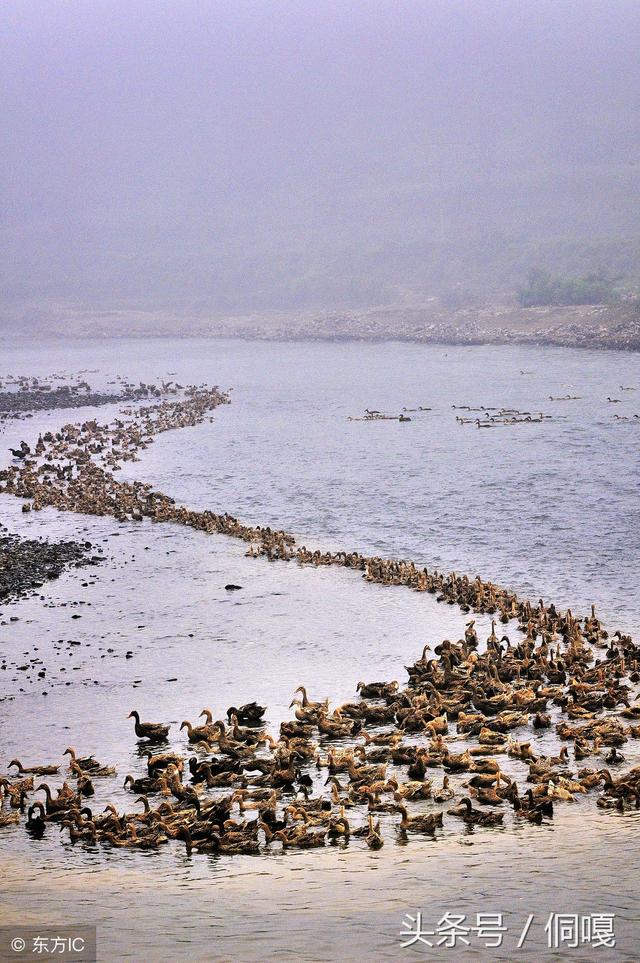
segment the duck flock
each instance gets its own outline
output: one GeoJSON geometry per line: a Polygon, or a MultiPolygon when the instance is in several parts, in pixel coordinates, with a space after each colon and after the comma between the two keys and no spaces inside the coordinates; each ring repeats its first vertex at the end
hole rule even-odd
{"type": "MultiPolygon", "coordinates": [[[[452,404],[451,408],[457,412],[455,416],[456,423],[461,426],[472,425],[479,429],[518,425],[539,424],[545,422],[563,420],[565,416],[538,411],[523,410],[513,407],[499,407],[482,405],[478,407],[452,404]]],[[[412,408],[404,407],[399,415],[391,415],[375,409],[365,409],[364,415],[359,417],[349,416],[346,420],[371,422],[388,421],[412,422],[411,414],[430,412],[433,408],[422,406],[412,408]]],[[[625,415],[614,413],[612,419],[616,422],[640,422],[640,414],[636,413],[625,415]]],[[[548,400],[553,402],[580,401],[580,396],[567,394],[563,396],[549,396],[548,400]]],[[[606,402],[612,404],[620,404],[622,399],[607,396],[606,402]]],[[[629,392],[637,390],[631,386],[620,386],[621,392],[629,392]]]]}
{"type": "Polygon", "coordinates": [[[83,376],[89,372],[85,370],[67,383],[57,383],[69,380],[65,374],[54,375],[47,379],[23,376],[6,376],[0,380],[0,424],[11,419],[32,419],[34,411],[91,407],[140,401],[146,399],[156,399],[168,394],[177,394],[181,386],[173,382],[162,381],[160,385],[141,383],[137,385],[120,378],[108,384],[120,384],[122,390],[118,393],[93,390],[83,376]]]}
{"type": "Polygon", "coordinates": [[[266,727],[266,708],[256,702],[227,709],[218,720],[210,709],[203,709],[197,722],[183,721],[175,742],[166,722],[143,722],[135,709],[131,714],[144,771],[127,773],[123,784],[132,794],[132,806],[120,811],[113,803],[97,814],[88,805],[99,781],[116,778],[114,768],[68,748],[69,763],[26,764],[13,758],[0,779],[0,828],[25,820],[26,832],[39,839],[56,823],[75,841],[114,847],[154,849],[174,839],[192,853],[259,854],[282,848],[317,848],[333,840],[345,845],[355,839],[376,850],[391,836],[404,840],[409,833],[437,837],[446,825],[467,829],[552,820],[555,806],[590,794],[598,807],[623,813],[640,808],[640,767],[625,764],[626,744],[640,738],[640,647],[621,631],[609,634],[593,611],[583,618],[540,601],[535,605],[482,578],[427,570],[411,561],[369,557],[357,552],[312,552],[285,532],[243,524],[231,515],[191,511],[141,482],[118,482],[113,473],[150,444],[156,433],[201,422],[230,396],[216,387],[190,386],[181,398],[125,411],[109,426],[92,420],[40,436],[36,445],[0,474],[0,490],[25,499],[24,511],[47,507],[130,520],[179,523],[207,532],[221,532],[248,542],[247,555],[314,566],[337,565],[360,571],[366,580],[426,592],[466,613],[492,616],[491,634],[485,641],[478,638],[475,618],[469,618],[462,638],[425,646],[403,686],[395,680],[360,683],[352,701],[332,709],[328,700],[313,701],[302,686],[294,693],[292,718],[282,723],[276,738],[266,727]],[[543,752],[548,730],[554,730],[561,747],[556,756],[543,752]],[[58,777],[63,784],[55,790],[35,777],[58,777]]]}

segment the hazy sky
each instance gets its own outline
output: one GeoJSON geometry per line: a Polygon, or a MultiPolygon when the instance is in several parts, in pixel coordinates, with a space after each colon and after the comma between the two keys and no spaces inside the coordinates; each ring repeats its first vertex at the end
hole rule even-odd
{"type": "Polygon", "coordinates": [[[640,150],[640,3],[635,0],[426,0],[422,2],[313,0],[256,2],[94,0],[3,2],[0,7],[3,138],[2,158],[4,278],[10,298],[123,298],[202,297],[239,307],[262,301],[274,307],[291,299],[290,281],[311,285],[310,300],[330,304],[344,296],[332,288],[338,251],[346,285],[375,283],[377,256],[389,245],[408,244],[407,265],[430,257],[427,272],[437,276],[427,246],[500,231],[541,241],[559,234],[622,236],[636,223],[640,150]]]}

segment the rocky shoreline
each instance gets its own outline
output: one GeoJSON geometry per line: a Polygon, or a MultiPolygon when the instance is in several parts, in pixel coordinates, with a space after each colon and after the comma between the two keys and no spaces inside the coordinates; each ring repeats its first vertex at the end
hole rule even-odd
{"type": "Polygon", "coordinates": [[[194,314],[187,305],[171,305],[163,309],[147,310],[138,305],[118,310],[96,310],[52,306],[29,333],[31,337],[100,338],[232,338],[273,341],[382,341],[395,340],[419,343],[460,345],[511,344],[634,351],[640,350],[640,306],[632,300],[609,305],[589,305],[522,308],[510,303],[496,303],[449,308],[435,299],[425,304],[395,304],[375,306],[367,309],[352,309],[255,312],[241,315],[194,314]]]}
{"type": "Polygon", "coordinates": [[[13,601],[33,590],[39,588],[47,581],[58,578],[66,568],[99,564],[103,559],[96,553],[101,549],[96,549],[88,542],[61,541],[57,542],[21,538],[8,532],[6,528],[0,525],[0,604],[13,601]]]}
{"type": "Polygon", "coordinates": [[[202,335],[267,340],[362,341],[374,342],[392,340],[420,343],[456,345],[512,344],[634,351],[640,349],[640,312],[631,307],[597,305],[553,308],[468,307],[450,311],[435,307],[421,308],[379,308],[364,312],[349,312],[297,318],[237,318],[211,323],[197,331],[202,335]]]}

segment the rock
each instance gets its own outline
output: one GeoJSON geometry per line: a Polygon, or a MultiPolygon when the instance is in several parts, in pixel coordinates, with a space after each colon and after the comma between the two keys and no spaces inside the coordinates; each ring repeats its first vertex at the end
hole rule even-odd
{"type": "Polygon", "coordinates": [[[0,525],[0,601],[13,600],[42,585],[44,581],[57,578],[69,566],[87,564],[86,551],[92,546],[69,541],[55,542],[40,540],[22,539],[8,533],[4,527],[0,525]]]}

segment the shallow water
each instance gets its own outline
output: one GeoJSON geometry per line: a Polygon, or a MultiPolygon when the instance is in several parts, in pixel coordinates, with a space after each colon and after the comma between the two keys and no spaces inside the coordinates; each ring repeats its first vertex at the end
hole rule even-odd
{"type": "MultiPolygon", "coordinates": [[[[157,341],[2,347],[1,373],[29,374],[100,369],[86,379],[99,388],[116,372],[144,381],[175,371],[177,380],[233,386],[233,404],[216,410],[212,423],[159,436],[138,464],[126,465],[119,478],[142,478],[191,506],[231,512],[244,521],[281,526],[309,542],[401,557],[486,577],[526,595],[585,610],[592,600],[609,627],[639,633],[640,610],[634,583],[640,557],[637,461],[640,422],[616,422],[612,413],[640,414],[640,392],[620,392],[619,385],[640,386],[640,365],[636,355],[525,348],[453,348],[391,344],[252,344],[237,342],[157,341]],[[558,421],[483,430],[457,424],[451,405],[482,404],[556,413],[558,421]],[[397,412],[403,407],[432,406],[407,424],[348,422],[367,407],[397,412]],[[548,395],[580,394],[578,402],[549,402],[548,395]]],[[[53,762],[70,742],[118,767],[119,777],[141,768],[127,714],[134,706],[146,718],[193,719],[206,704],[219,716],[229,704],[255,699],[268,705],[271,725],[285,717],[294,687],[307,682],[311,696],[345,702],[361,678],[405,678],[403,664],[414,661],[425,642],[460,636],[465,620],[457,608],[438,605],[432,597],[366,583],[355,573],[245,559],[243,544],[174,526],[129,524],[46,511],[23,515],[16,499],[0,497],[2,520],[15,532],[87,538],[105,548],[105,564],[69,573],[31,598],[4,608],[0,653],[11,663],[35,654],[47,665],[47,685],[7,670],[0,679],[10,700],[0,703],[4,753],[53,762]],[[225,593],[229,580],[244,586],[241,593],[225,593]],[[59,639],[80,641],[81,646],[53,645],[59,639]]],[[[593,799],[559,807],[553,825],[462,834],[453,824],[434,842],[416,837],[372,855],[356,843],[309,854],[274,854],[265,859],[186,857],[181,847],[158,854],[93,851],[59,841],[56,829],[36,844],[21,829],[3,829],[0,844],[6,861],[0,921],[81,920],[98,923],[102,959],[344,959],[392,959],[407,953],[428,958],[539,958],[547,949],[543,926],[549,912],[616,912],[618,948],[593,955],[635,960],[634,903],[639,894],[636,878],[638,816],[596,811],[593,799]],[[509,928],[503,949],[399,949],[402,916],[418,908],[432,925],[442,913],[504,912],[509,928]],[[532,912],[536,919],[524,948],[516,951],[518,925],[532,912]]],[[[43,414],[5,426],[2,449],[49,426],[91,417],[93,410],[43,414]]],[[[114,792],[110,779],[92,802],[132,806],[132,796],[114,792]]],[[[113,408],[95,410],[100,421],[112,418],[113,408]]]]}

